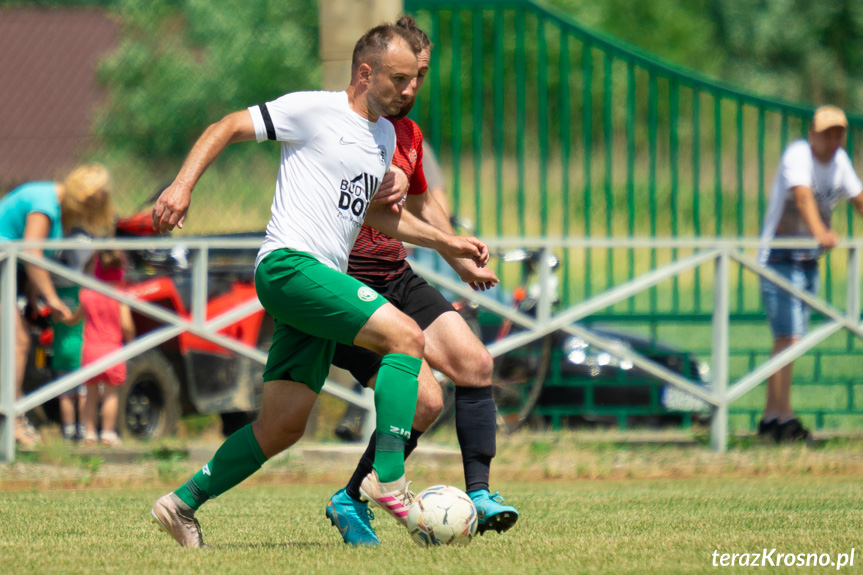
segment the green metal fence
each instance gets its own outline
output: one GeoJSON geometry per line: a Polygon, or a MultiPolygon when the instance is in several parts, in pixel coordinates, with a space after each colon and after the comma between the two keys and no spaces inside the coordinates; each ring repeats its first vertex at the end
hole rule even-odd
{"type": "MultiPolygon", "coordinates": [[[[434,43],[427,86],[419,96],[414,116],[450,173],[448,184],[455,213],[473,219],[478,236],[613,237],[753,237],[759,234],[778,160],[787,143],[806,135],[813,107],[765,98],[706,78],[662,60],[634,46],[583,27],[567,15],[530,0],[405,0],[405,10],[415,15],[434,43]]],[[[648,325],[654,335],[670,324],[705,321],[712,307],[713,272],[699,268],[590,319],[648,325]]],[[[561,251],[561,303],[576,302],[687,253],[671,249],[587,249],[561,251]]],[[[732,320],[764,326],[757,279],[740,268],[732,293],[732,320]]],[[[828,302],[842,308],[845,298],[845,261],[828,254],[823,263],[823,292],[828,302]]],[[[859,167],[863,154],[854,144],[863,136],[863,116],[851,113],[847,148],[859,167]]],[[[743,333],[738,351],[742,361],[770,342],[766,327],[755,338],[743,333]]],[[[838,208],[832,225],[842,235],[855,231],[851,207],[838,208]]],[[[858,352],[853,337],[845,336],[830,349],[851,361],[858,352]]],[[[517,272],[503,265],[498,269],[506,286],[518,282],[517,272]]],[[[848,401],[832,412],[855,413],[853,392],[848,401]]],[[[861,382],[847,377],[839,383],[849,389],[861,382]]],[[[691,350],[710,352],[687,339],[691,350]]],[[[751,418],[759,405],[740,411],[751,418]]]]}
{"type": "MultiPolygon", "coordinates": [[[[420,94],[415,115],[429,140],[451,170],[450,188],[457,213],[474,219],[478,233],[493,236],[531,235],[556,236],[756,236],[762,221],[777,160],[788,142],[805,135],[813,108],[761,97],[718,83],[658,59],[633,46],[582,27],[566,15],[531,1],[405,0],[405,9],[416,15],[435,43],[427,89],[420,94]]],[[[675,254],[650,253],[645,263],[637,254],[566,254],[563,299],[581,298],[622,277],[632,277],[641,266],[675,254]]],[[[676,286],[670,301],[660,302],[656,295],[626,310],[652,314],[702,312],[709,278],[694,278],[689,305],[681,300],[682,286],[676,286]]],[[[862,136],[863,117],[850,115],[848,151],[855,154],[855,136],[862,136]]],[[[735,304],[739,312],[755,310],[745,298],[744,283],[740,283],[735,304]]],[[[841,233],[853,229],[850,208],[834,222],[841,233]]]]}

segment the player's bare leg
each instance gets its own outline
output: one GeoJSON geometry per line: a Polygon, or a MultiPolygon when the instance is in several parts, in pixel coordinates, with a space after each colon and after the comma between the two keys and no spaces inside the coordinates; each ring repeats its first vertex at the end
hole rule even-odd
{"type": "Polygon", "coordinates": [[[160,498],[152,507],[152,520],[184,547],[204,547],[200,525],[195,517],[195,511],[208,499],[224,492],[255,472],[266,460],[293,445],[302,436],[310,412],[318,395],[303,383],[277,380],[264,383],[264,388],[261,413],[258,420],[229,437],[210,462],[181,488],[160,498]]]}
{"type": "Polygon", "coordinates": [[[479,521],[478,530],[480,535],[489,530],[501,532],[510,529],[518,519],[518,512],[513,506],[503,505],[503,498],[498,492],[490,493],[489,482],[491,460],[496,455],[496,410],[491,388],[492,380],[493,362],[488,352],[461,316],[455,312],[448,312],[441,315],[425,330],[426,340],[425,356],[430,365],[447,375],[456,385],[456,430],[462,454],[465,475],[466,491],[476,505],[479,521]]]}

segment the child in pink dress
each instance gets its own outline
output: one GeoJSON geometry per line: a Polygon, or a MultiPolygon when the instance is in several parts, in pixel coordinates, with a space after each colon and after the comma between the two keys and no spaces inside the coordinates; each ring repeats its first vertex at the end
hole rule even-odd
{"type": "MultiPolygon", "coordinates": [[[[101,293],[88,289],[81,289],[79,294],[80,306],[73,318],[73,322],[84,320],[82,357],[82,365],[86,366],[107,355],[122,348],[124,343],[134,339],[135,332],[130,307],[101,293]]],[[[126,382],[126,364],[122,361],[87,382],[88,391],[84,406],[84,420],[86,428],[84,444],[94,445],[100,440],[104,446],[118,446],[120,441],[116,431],[119,387],[126,382]],[[101,418],[101,434],[97,436],[96,420],[100,399],[102,403],[101,418]]],[[[99,251],[94,259],[96,279],[115,284],[123,280],[125,260],[122,252],[110,251],[99,251]]]]}

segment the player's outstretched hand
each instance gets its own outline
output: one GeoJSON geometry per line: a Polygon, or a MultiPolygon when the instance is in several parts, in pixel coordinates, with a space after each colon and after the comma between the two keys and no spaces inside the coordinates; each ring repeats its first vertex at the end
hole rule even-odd
{"type": "Polygon", "coordinates": [[[446,239],[445,246],[438,250],[442,256],[451,258],[462,257],[468,257],[474,260],[477,265],[481,267],[486,265],[489,259],[489,251],[487,245],[477,238],[470,236],[465,236],[451,235],[446,239]]]}
{"type": "Polygon", "coordinates": [[[499,282],[498,278],[491,269],[478,265],[475,259],[467,257],[457,257],[455,258],[445,258],[449,264],[458,274],[461,280],[469,284],[474,291],[484,291],[491,288],[499,282]]]}
{"type": "Polygon", "coordinates": [[[174,182],[164,190],[155,203],[153,210],[153,229],[163,233],[173,230],[175,226],[182,229],[184,222],[191,200],[191,190],[174,182]]]}
{"type": "Polygon", "coordinates": [[[401,205],[403,205],[406,197],[409,185],[409,180],[406,174],[401,169],[396,166],[392,166],[390,171],[386,173],[372,201],[381,204],[389,204],[394,211],[398,211],[401,205]]]}

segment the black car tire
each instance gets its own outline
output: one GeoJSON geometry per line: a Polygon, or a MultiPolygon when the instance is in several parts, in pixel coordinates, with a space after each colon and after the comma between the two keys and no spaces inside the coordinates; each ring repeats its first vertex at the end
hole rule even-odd
{"type": "Polygon", "coordinates": [[[152,439],[175,434],[180,413],[180,403],[179,399],[180,383],[171,364],[159,350],[150,350],[127,362],[127,381],[119,390],[118,428],[124,436],[139,439],[152,439]]]}
{"type": "Polygon", "coordinates": [[[554,334],[549,334],[521,349],[521,356],[516,353],[509,352],[495,359],[493,375],[493,394],[497,409],[498,428],[508,433],[514,433],[528,422],[539,399],[550,370],[555,339],[554,334]],[[513,371],[519,372],[518,381],[513,383],[511,375],[513,371]]]}

